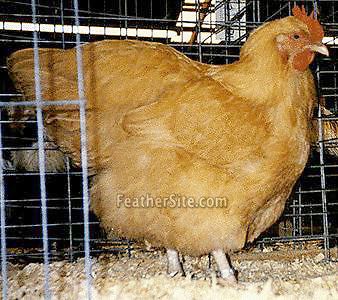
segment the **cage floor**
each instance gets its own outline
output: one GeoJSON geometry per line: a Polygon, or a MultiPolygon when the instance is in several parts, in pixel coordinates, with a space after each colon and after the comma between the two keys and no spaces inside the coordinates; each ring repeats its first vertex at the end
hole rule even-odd
{"type": "MultiPolygon", "coordinates": [[[[186,277],[169,278],[166,274],[166,256],[160,251],[134,252],[131,258],[123,254],[118,256],[105,254],[93,259],[92,274],[93,278],[92,293],[93,299],[222,299],[338,299],[338,269],[337,258],[337,251],[332,251],[334,255],[333,261],[326,261],[322,252],[311,248],[304,251],[287,249],[274,250],[268,247],[262,252],[243,252],[232,256],[232,263],[239,273],[239,284],[235,286],[223,286],[218,284],[213,261],[210,269],[208,257],[196,258],[184,257],[184,266],[186,273],[186,277]]],[[[50,284],[54,299],[84,299],[86,294],[83,258],[73,263],[63,261],[55,262],[50,265],[50,284]]],[[[38,263],[32,263],[24,266],[9,264],[9,299],[43,299],[43,265],[38,263]]]]}

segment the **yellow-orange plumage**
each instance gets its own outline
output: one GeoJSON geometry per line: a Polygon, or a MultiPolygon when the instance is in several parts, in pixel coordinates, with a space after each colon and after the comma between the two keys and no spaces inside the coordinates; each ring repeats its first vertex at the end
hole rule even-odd
{"type": "MultiPolygon", "coordinates": [[[[313,78],[309,70],[300,70],[294,67],[301,56],[295,55],[305,49],[301,48],[311,41],[311,32],[306,23],[295,17],[289,17],[263,25],[252,34],[241,50],[240,60],[232,65],[214,66],[194,62],[172,48],[161,44],[135,41],[105,41],[87,44],[82,47],[88,122],[89,166],[95,175],[91,192],[91,206],[107,230],[131,238],[144,238],[157,245],[192,255],[201,255],[220,249],[227,252],[241,249],[247,241],[252,241],[279,218],[292,188],[302,172],[308,158],[310,143],[310,126],[315,95],[313,78]],[[167,208],[163,207],[129,208],[118,202],[118,197],[139,198],[146,195],[163,199],[173,194],[189,196],[197,200],[203,197],[226,197],[227,207],[199,208],[167,208]],[[295,32],[302,32],[302,41],[293,41],[292,37],[295,32]]],[[[76,68],[75,50],[40,49],[40,70],[42,82],[42,98],[46,100],[77,99],[76,68]]],[[[76,163],[80,162],[78,113],[75,106],[65,108],[53,107],[45,112],[47,133],[76,163]]],[[[8,60],[9,70],[16,85],[28,99],[34,98],[33,64],[32,49],[15,52],[8,60]]]]}

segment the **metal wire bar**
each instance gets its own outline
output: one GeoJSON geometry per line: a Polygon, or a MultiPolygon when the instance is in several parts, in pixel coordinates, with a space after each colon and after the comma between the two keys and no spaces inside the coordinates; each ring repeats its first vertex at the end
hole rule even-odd
{"type": "MultiPolygon", "coordinates": [[[[80,104],[80,130],[81,152],[82,171],[83,201],[84,230],[85,265],[87,299],[91,300],[91,266],[90,251],[89,238],[90,240],[89,231],[89,199],[88,176],[87,153],[86,123],[85,103],[83,68],[80,36],[78,32],[76,35],[76,43],[77,45],[76,50],[78,85],[78,92],[79,98],[84,100],[80,104]]],[[[77,27],[80,25],[79,17],[79,13],[78,0],[74,0],[75,23],[77,27]]]]}
{"type": "MultiPolygon", "coordinates": [[[[325,166],[324,155],[324,144],[323,140],[324,134],[322,115],[322,110],[318,108],[318,116],[319,120],[318,125],[318,140],[319,147],[320,173],[321,195],[322,200],[323,222],[323,227],[324,249],[324,253],[326,258],[330,257],[329,256],[329,234],[328,230],[329,226],[328,223],[328,219],[326,187],[325,169],[324,164],[325,166]]],[[[316,72],[317,76],[318,88],[320,88],[320,79],[319,72],[320,68],[318,63],[316,72]]]]}
{"type": "Polygon", "coordinates": [[[73,261],[73,233],[72,222],[73,224],[72,217],[72,204],[71,189],[70,170],[70,162],[68,156],[66,159],[67,180],[67,184],[68,210],[69,231],[69,243],[70,255],[69,257],[70,261],[73,261]]]}
{"type": "Polygon", "coordinates": [[[195,0],[195,4],[197,7],[196,21],[197,25],[197,31],[198,49],[198,53],[199,61],[202,62],[202,50],[201,43],[202,45],[201,36],[201,24],[200,15],[201,13],[200,0],[195,0]]]}
{"type": "MultiPolygon", "coordinates": [[[[40,197],[38,200],[37,198],[29,199],[25,198],[27,199],[15,199],[5,200],[6,203],[26,202],[36,202],[40,201],[40,197]]],[[[69,199],[59,198],[48,198],[48,200],[49,202],[58,201],[58,202],[61,201],[67,202],[68,200],[69,199]]],[[[82,200],[82,197],[71,197],[71,200],[82,200]]],[[[79,209],[82,207],[74,207],[73,205],[73,209],[79,209]]],[[[60,209],[62,209],[61,207],[60,209]]]]}
{"type": "Polygon", "coordinates": [[[32,101],[14,101],[4,102],[0,102],[0,107],[7,107],[26,106],[30,106],[38,108],[41,108],[45,106],[53,106],[72,105],[82,105],[80,104],[84,101],[82,100],[61,100],[49,101],[45,101],[40,98],[40,101],[37,96],[37,99],[32,101]]]}
{"type": "MultiPolygon", "coordinates": [[[[5,198],[5,189],[3,169],[3,162],[2,139],[2,127],[0,123],[0,226],[1,226],[0,230],[1,234],[1,266],[2,288],[2,299],[7,299],[8,286],[7,269],[7,261],[6,238],[6,221],[5,198]]],[[[2,113],[0,110],[0,120],[2,117],[2,113]]]]}
{"type": "MultiPolygon", "coordinates": [[[[23,173],[13,172],[6,172],[5,176],[35,176],[39,174],[38,172],[27,172],[23,173]]],[[[44,174],[49,175],[65,175],[68,173],[64,172],[47,172],[44,174]]],[[[82,172],[75,172],[73,171],[69,173],[72,175],[82,176],[82,172]]]]}
{"type": "MultiPolygon", "coordinates": [[[[321,235],[313,235],[311,236],[304,236],[286,237],[287,236],[279,237],[265,237],[258,241],[256,242],[258,243],[277,242],[288,242],[305,241],[324,240],[324,237],[321,235]]],[[[338,235],[338,234],[333,234],[332,237],[337,237],[338,235]]]]}
{"type": "MultiPolygon", "coordinates": [[[[24,228],[37,227],[41,227],[44,225],[40,224],[29,224],[25,225],[6,225],[6,228],[19,228],[17,227],[24,228]]],[[[53,227],[57,226],[66,225],[68,224],[68,222],[66,223],[50,223],[46,226],[49,227],[53,227]]],[[[75,226],[83,226],[84,224],[84,222],[73,222],[72,225],[75,226]]],[[[87,223],[91,225],[94,224],[99,224],[99,222],[89,222],[87,223]]],[[[83,240],[82,238],[81,240],[83,240]]]]}
{"type": "MultiPolygon", "coordinates": [[[[45,161],[43,129],[43,120],[42,109],[40,105],[39,105],[42,101],[42,96],[40,78],[40,68],[38,44],[38,35],[37,31],[33,31],[34,67],[35,92],[36,98],[36,108],[38,128],[38,143],[39,149],[38,154],[39,162],[40,184],[41,206],[42,226],[43,240],[44,264],[44,291],[46,299],[51,299],[52,295],[51,294],[49,283],[49,259],[48,255],[49,251],[48,249],[47,212],[46,194],[45,171],[45,161]]],[[[36,6],[35,0],[31,0],[32,16],[32,21],[34,25],[37,24],[36,13],[36,6]]]]}

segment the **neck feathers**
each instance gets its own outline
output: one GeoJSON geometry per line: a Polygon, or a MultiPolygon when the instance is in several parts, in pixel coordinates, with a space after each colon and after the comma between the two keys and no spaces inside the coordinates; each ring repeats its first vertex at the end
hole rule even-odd
{"type": "Polygon", "coordinates": [[[298,106],[309,105],[312,107],[312,103],[315,96],[315,88],[312,75],[309,69],[303,72],[296,70],[281,57],[274,40],[270,38],[257,36],[254,43],[252,40],[244,45],[241,52],[240,60],[232,64],[220,66],[215,66],[210,70],[209,75],[211,76],[234,94],[248,101],[254,102],[258,104],[265,104],[271,107],[277,106],[281,103],[298,106]]]}

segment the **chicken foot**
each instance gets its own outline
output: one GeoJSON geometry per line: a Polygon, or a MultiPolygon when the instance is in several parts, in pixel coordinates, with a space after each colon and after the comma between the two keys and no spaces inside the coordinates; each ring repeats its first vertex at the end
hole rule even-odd
{"type": "Polygon", "coordinates": [[[219,269],[221,275],[222,283],[228,283],[232,284],[237,283],[237,279],[236,279],[234,270],[231,266],[227,257],[224,251],[220,249],[218,249],[211,252],[214,258],[219,269]]]}
{"type": "Polygon", "coordinates": [[[177,274],[181,274],[184,275],[184,271],[183,270],[182,265],[179,259],[178,253],[176,250],[167,248],[168,267],[168,272],[169,276],[173,277],[177,275],[177,274]]]}

